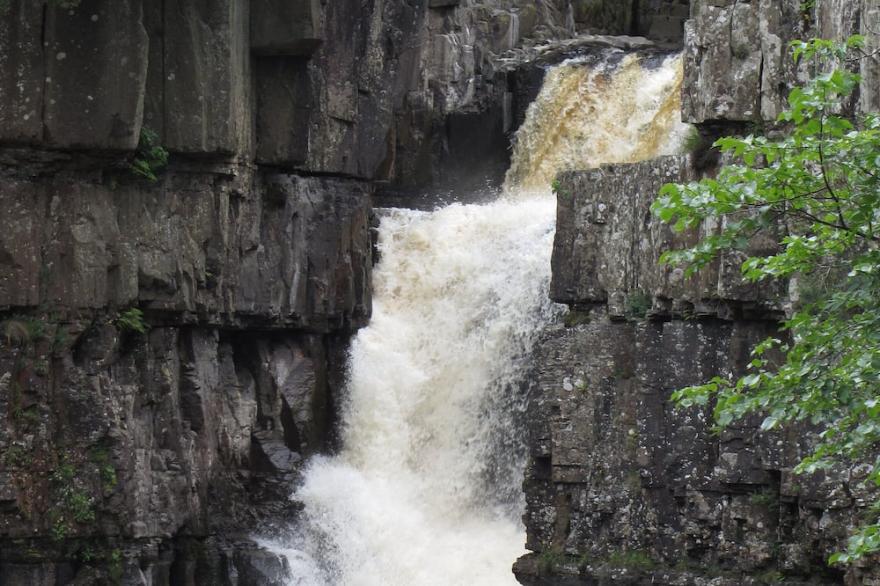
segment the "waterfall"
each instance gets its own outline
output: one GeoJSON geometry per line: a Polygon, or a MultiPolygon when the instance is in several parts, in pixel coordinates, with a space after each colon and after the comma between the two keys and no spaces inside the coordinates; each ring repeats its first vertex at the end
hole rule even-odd
{"type": "Polygon", "coordinates": [[[683,69],[680,56],[668,57],[657,63],[656,57],[646,60],[636,54],[613,53],[592,66],[590,58],[580,58],[567,61],[548,72],[541,92],[528,111],[525,122],[517,134],[513,162],[506,178],[507,184],[531,191],[544,191],[559,171],[591,168],[601,164],[635,162],[678,152],[690,128],[680,120],[683,69]]]}
{"type": "Polygon", "coordinates": [[[378,246],[382,257],[374,273],[373,321],[355,337],[350,353],[348,386],[342,417],[342,448],[336,456],[313,458],[293,496],[305,505],[296,540],[275,547],[285,553],[295,573],[292,584],[303,586],[515,586],[511,565],[524,551],[521,485],[526,450],[521,423],[524,416],[526,360],[543,329],[554,320],[559,310],[549,299],[550,261],[555,222],[555,203],[548,186],[559,169],[646,158],[675,150],[685,128],[675,120],[682,63],[676,56],[643,68],[638,57],[615,55],[597,64],[572,60],[552,69],[518,136],[514,162],[508,175],[506,194],[486,205],[452,205],[432,212],[392,209],[381,212],[378,246]]]}

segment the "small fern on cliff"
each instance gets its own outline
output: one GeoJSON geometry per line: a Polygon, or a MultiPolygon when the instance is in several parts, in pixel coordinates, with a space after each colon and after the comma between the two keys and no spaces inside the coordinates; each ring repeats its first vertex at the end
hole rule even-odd
{"type": "Polygon", "coordinates": [[[159,144],[159,137],[155,132],[148,128],[144,127],[141,131],[139,142],[135,156],[130,165],[130,169],[134,174],[147,179],[152,182],[156,182],[158,179],[158,172],[168,164],[169,152],[159,144]]]}
{"type": "Polygon", "coordinates": [[[123,331],[129,331],[144,334],[149,330],[149,327],[143,319],[143,312],[137,308],[131,308],[119,314],[119,315],[115,321],[116,325],[123,331]]]}
{"type": "MultiPolygon", "coordinates": [[[[861,79],[853,71],[853,58],[864,58],[861,37],[852,37],[845,45],[823,40],[794,43],[794,59],[811,60],[820,74],[808,84],[791,92],[789,108],[779,119],[789,132],[781,141],[759,136],[721,138],[715,145],[739,162],[723,168],[717,177],[686,185],[665,185],[652,210],[677,230],[693,229],[708,220],[721,227],[693,248],[664,253],[663,262],[686,265],[689,275],[715,261],[724,251],[737,250],[747,254],[749,242],[760,233],[775,237],[779,248],[771,254],[749,256],[741,266],[745,279],[752,281],[786,278],[814,281],[830,274],[841,275],[836,281],[814,289],[784,324],[785,336],[769,339],[756,346],[747,375],[735,380],[718,376],[706,384],[677,391],[673,398],[680,406],[707,405],[713,400],[716,423],[722,428],[751,414],[764,414],[762,429],[770,430],[786,424],[806,424],[821,430],[813,451],[797,467],[795,472],[838,471],[844,466],[853,470],[852,483],[863,482],[880,488],[880,116],[871,113],[856,121],[840,115],[861,79]]],[[[831,557],[830,563],[848,563],[880,550],[880,514],[876,511],[850,540],[848,549],[831,557]]]]}

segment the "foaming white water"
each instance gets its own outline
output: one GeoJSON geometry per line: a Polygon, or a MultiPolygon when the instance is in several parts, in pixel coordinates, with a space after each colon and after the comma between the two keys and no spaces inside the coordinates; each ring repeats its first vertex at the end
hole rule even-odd
{"type": "Polygon", "coordinates": [[[554,174],[562,169],[636,160],[676,150],[683,128],[674,118],[681,61],[670,59],[651,70],[627,56],[615,67],[565,64],[552,70],[520,133],[514,162],[507,179],[508,196],[486,205],[454,205],[432,212],[386,210],[379,226],[381,260],[374,272],[373,320],[355,339],[350,352],[349,381],[342,420],[342,450],[337,456],[312,459],[293,497],[305,506],[295,541],[271,547],[286,556],[294,574],[291,586],[516,586],[510,565],[524,550],[521,485],[526,448],[521,426],[526,400],[522,385],[531,347],[559,310],[548,298],[556,203],[548,188],[554,174]]]}
{"type": "Polygon", "coordinates": [[[357,336],[351,350],[349,397],[344,411],[343,450],[336,458],[315,459],[295,497],[303,502],[312,540],[324,547],[314,555],[332,562],[325,567],[326,584],[392,586],[516,585],[510,565],[524,551],[520,496],[522,438],[516,433],[515,418],[524,401],[517,384],[521,380],[524,356],[555,311],[548,297],[555,205],[551,199],[502,200],[486,205],[454,205],[432,213],[391,209],[380,221],[381,261],[374,272],[375,299],[372,323],[357,336]]]}
{"type": "Polygon", "coordinates": [[[591,168],[606,163],[630,163],[679,152],[691,127],[681,122],[681,86],[683,78],[683,67],[681,55],[670,56],[658,62],[646,64],[644,58],[635,53],[591,65],[583,59],[569,60],[549,71],[539,96],[527,112],[526,119],[517,134],[513,162],[506,178],[507,185],[529,190],[545,191],[559,171],[591,168]]]}

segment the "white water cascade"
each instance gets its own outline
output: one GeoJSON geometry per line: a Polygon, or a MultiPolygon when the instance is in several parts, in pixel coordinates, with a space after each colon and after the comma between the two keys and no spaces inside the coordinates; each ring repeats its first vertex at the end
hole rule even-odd
{"type": "Polygon", "coordinates": [[[675,150],[684,128],[667,114],[678,102],[681,62],[675,57],[643,69],[635,56],[617,57],[615,66],[570,62],[553,68],[521,131],[505,194],[488,205],[453,205],[431,212],[392,209],[381,213],[379,249],[382,257],[374,273],[374,305],[372,323],[358,334],[350,350],[349,380],[342,418],[342,447],[338,455],[313,459],[293,497],[306,505],[296,541],[274,548],[287,554],[297,586],[516,586],[510,566],[524,551],[521,486],[526,444],[520,427],[526,402],[523,381],[530,351],[541,332],[559,310],[549,301],[550,261],[555,221],[555,201],[549,190],[549,181],[559,169],[642,159],[675,150]]]}

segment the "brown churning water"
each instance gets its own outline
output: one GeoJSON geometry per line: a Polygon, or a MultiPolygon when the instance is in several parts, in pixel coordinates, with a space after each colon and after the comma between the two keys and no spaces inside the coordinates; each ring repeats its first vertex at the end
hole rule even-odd
{"type": "Polygon", "coordinates": [[[524,125],[518,130],[512,165],[506,177],[506,190],[540,191],[548,189],[558,172],[596,167],[602,164],[636,162],[679,152],[690,128],[680,120],[683,71],[681,55],[675,55],[649,66],[641,55],[631,54],[591,65],[584,60],[570,60],[549,70],[538,98],[529,108],[524,125]]]}
{"type": "Polygon", "coordinates": [[[397,209],[383,211],[379,228],[381,259],[374,272],[374,309],[371,324],[358,333],[350,349],[348,386],[342,418],[342,449],[334,456],[313,459],[293,495],[305,507],[294,539],[270,546],[286,555],[293,572],[292,586],[517,586],[510,566],[524,551],[522,480],[525,463],[525,443],[521,426],[526,406],[522,385],[532,351],[546,327],[558,321],[559,308],[549,300],[550,264],[557,208],[549,186],[558,171],[647,158],[676,151],[688,128],[677,121],[682,62],[673,56],[653,68],[643,67],[639,57],[627,56],[592,66],[573,61],[553,68],[520,133],[505,195],[485,205],[453,205],[431,212],[397,209]]]}

